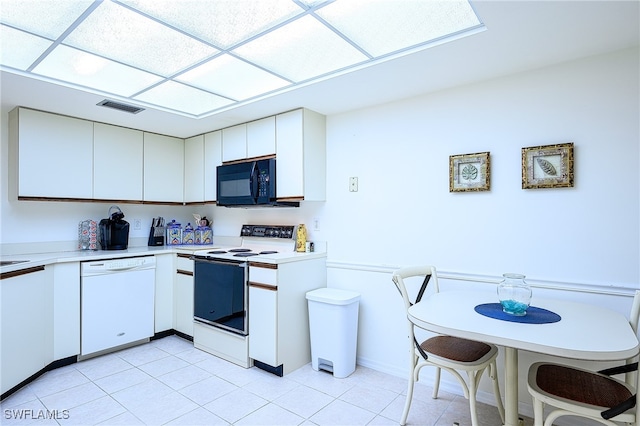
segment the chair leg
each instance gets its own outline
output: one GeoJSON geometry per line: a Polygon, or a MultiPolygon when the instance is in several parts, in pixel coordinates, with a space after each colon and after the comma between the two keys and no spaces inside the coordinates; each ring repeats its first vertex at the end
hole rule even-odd
{"type": "Polygon", "coordinates": [[[405,404],[403,412],[400,423],[401,426],[405,425],[409,413],[412,400],[413,390],[414,388],[413,369],[412,369],[408,383],[408,387],[407,392],[405,404]]]}
{"type": "Polygon", "coordinates": [[[490,365],[489,374],[493,382],[494,394],[496,401],[497,406],[503,425],[505,422],[505,414],[504,407],[501,396],[497,371],[497,366],[495,361],[490,365]]]}
{"type": "Polygon", "coordinates": [[[534,416],[534,426],[543,426],[544,420],[544,405],[542,401],[537,399],[534,396],[533,400],[534,416]]]}
{"type": "Polygon", "coordinates": [[[440,379],[441,375],[441,368],[437,367],[436,369],[434,385],[432,397],[433,399],[437,399],[439,390],[440,379]]]}
{"type": "Polygon", "coordinates": [[[478,379],[477,375],[480,376],[482,375],[482,371],[469,372],[468,390],[469,394],[469,402],[472,426],[477,426],[478,424],[476,397],[478,386],[478,379]]]}

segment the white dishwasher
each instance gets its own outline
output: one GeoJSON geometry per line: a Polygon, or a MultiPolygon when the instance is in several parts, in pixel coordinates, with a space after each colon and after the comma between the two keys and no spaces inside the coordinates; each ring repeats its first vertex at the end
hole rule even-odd
{"type": "Polygon", "coordinates": [[[155,256],[146,256],[93,261],[81,263],[81,356],[84,356],[152,337],[154,332],[155,256]]]}

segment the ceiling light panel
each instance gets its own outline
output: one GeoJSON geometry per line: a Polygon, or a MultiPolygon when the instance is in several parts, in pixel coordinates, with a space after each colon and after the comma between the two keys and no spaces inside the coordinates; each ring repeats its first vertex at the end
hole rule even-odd
{"type": "Polygon", "coordinates": [[[224,107],[234,102],[232,100],[226,99],[189,86],[171,81],[167,81],[133,98],[166,108],[194,115],[200,115],[224,107]]]}
{"type": "Polygon", "coordinates": [[[469,3],[465,1],[454,0],[438,1],[410,0],[394,1],[349,0],[334,2],[320,9],[315,13],[374,57],[380,56],[438,39],[451,34],[478,26],[480,23],[469,3]]]}
{"type": "Polygon", "coordinates": [[[224,54],[177,77],[176,79],[235,100],[241,101],[285,87],[291,83],[257,67],[247,63],[230,55],[224,54]]]}
{"type": "Polygon", "coordinates": [[[199,0],[158,0],[154,1],[142,0],[122,0],[122,4],[132,7],[223,49],[228,48],[274,27],[291,18],[305,11],[291,0],[211,0],[207,1],[199,0]]]}
{"type": "Polygon", "coordinates": [[[22,29],[28,32],[55,40],[84,12],[89,8],[93,2],[92,0],[75,0],[53,1],[31,0],[0,0],[0,22],[22,29]]]}
{"type": "Polygon", "coordinates": [[[313,17],[307,15],[237,48],[232,51],[239,56],[262,67],[272,70],[277,74],[296,82],[300,82],[351,66],[365,61],[369,58],[313,17]]]}
{"type": "Polygon", "coordinates": [[[50,54],[33,69],[33,73],[82,86],[94,88],[101,91],[127,97],[139,92],[150,85],[156,84],[163,79],[159,76],[145,72],[66,46],[57,46],[50,54]]]}
{"type": "Polygon", "coordinates": [[[165,76],[170,76],[199,62],[217,53],[217,49],[200,42],[168,27],[121,6],[105,0],[65,39],[63,43],[142,69],[165,76]]]}
{"type": "Polygon", "coordinates": [[[28,69],[50,46],[52,42],[43,38],[39,37],[2,25],[0,27],[0,64],[15,68],[24,71],[28,69]]]}

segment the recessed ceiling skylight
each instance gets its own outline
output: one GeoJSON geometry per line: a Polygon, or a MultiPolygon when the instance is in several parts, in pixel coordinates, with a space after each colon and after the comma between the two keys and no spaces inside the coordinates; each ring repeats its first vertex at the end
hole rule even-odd
{"type": "Polygon", "coordinates": [[[467,0],[181,0],[68,0],[62,1],[0,0],[1,47],[0,67],[6,71],[90,91],[132,104],[139,104],[188,116],[202,117],[304,84],[308,84],[425,48],[448,39],[472,34],[485,29],[467,0]]]}

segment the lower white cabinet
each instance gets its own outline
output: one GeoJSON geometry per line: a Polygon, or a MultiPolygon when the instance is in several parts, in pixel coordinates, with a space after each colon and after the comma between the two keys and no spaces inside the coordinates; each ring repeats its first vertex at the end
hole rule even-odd
{"type": "Polygon", "coordinates": [[[171,252],[166,254],[159,254],[155,255],[156,263],[155,286],[155,332],[158,333],[170,330],[173,328],[174,315],[173,314],[174,281],[173,276],[175,267],[174,260],[175,255],[171,252]]]}
{"type": "Polygon", "coordinates": [[[194,301],[194,266],[189,254],[182,254],[178,253],[176,259],[176,265],[174,287],[174,329],[189,336],[193,337],[194,329],[193,323],[194,301]]]}
{"type": "Polygon", "coordinates": [[[69,263],[60,263],[52,265],[53,275],[53,360],[58,360],[77,355],[80,353],[80,262],[71,262],[69,263]]]}
{"type": "Polygon", "coordinates": [[[285,375],[311,362],[308,309],[306,292],[326,286],[326,263],[324,257],[310,260],[273,264],[249,262],[249,358],[267,365],[276,374],[285,375]]]}
{"type": "Polygon", "coordinates": [[[51,301],[53,297],[53,276],[50,268],[37,267],[4,274],[0,283],[1,288],[0,363],[0,374],[1,390],[3,394],[34,374],[41,370],[53,360],[53,305],[51,301]]]}

